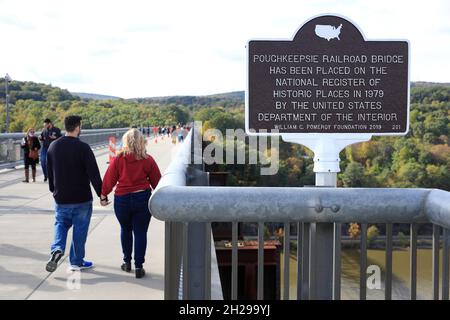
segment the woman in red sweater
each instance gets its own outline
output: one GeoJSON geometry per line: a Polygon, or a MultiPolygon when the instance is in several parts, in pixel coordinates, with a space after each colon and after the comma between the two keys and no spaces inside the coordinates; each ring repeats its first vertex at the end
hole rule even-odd
{"type": "Polygon", "coordinates": [[[134,252],[135,272],[136,278],[141,278],[145,275],[145,271],[143,267],[147,243],[147,232],[151,218],[151,214],[148,208],[148,202],[151,194],[151,190],[155,189],[161,177],[161,173],[154,159],[146,153],[146,138],[136,129],[131,129],[124,134],[122,141],[122,148],[115,158],[111,162],[105,174],[103,180],[101,200],[107,202],[107,196],[116,185],[114,200],[114,210],[117,218],[121,226],[121,240],[124,262],[121,267],[122,271],[131,272],[131,266],[133,243],[133,234],[134,236],[134,252]]]}

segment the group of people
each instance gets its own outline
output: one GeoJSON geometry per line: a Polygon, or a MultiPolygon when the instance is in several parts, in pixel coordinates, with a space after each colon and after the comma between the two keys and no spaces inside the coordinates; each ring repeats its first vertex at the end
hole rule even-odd
{"type": "Polygon", "coordinates": [[[161,136],[166,136],[170,138],[172,138],[172,142],[174,143],[179,142],[183,142],[185,134],[186,134],[189,129],[189,128],[180,124],[176,125],[163,127],[153,127],[153,132],[156,137],[161,136]]]}
{"type": "Polygon", "coordinates": [[[33,182],[36,182],[36,166],[39,162],[39,157],[41,160],[41,164],[44,177],[44,182],[48,180],[46,161],[47,150],[52,142],[61,137],[61,130],[53,125],[52,121],[48,118],[44,120],[44,127],[39,137],[36,137],[34,128],[29,128],[24,138],[22,139],[21,146],[24,150],[24,159],[25,179],[23,180],[24,184],[29,182],[29,169],[31,166],[32,178],[33,182]]]}
{"type": "Polygon", "coordinates": [[[150,126],[146,127],[141,127],[140,129],[143,135],[151,136],[149,135],[152,131],[156,138],[157,137],[162,136],[162,137],[166,136],[171,139],[173,144],[180,143],[184,141],[184,138],[188,131],[189,131],[189,127],[181,124],[176,125],[160,127],[161,126],[156,126],[151,128],[150,126]]]}
{"type": "Polygon", "coordinates": [[[56,270],[58,263],[65,254],[68,230],[73,226],[73,237],[69,255],[70,270],[80,270],[92,268],[94,263],[85,259],[85,247],[93,206],[93,198],[90,186],[91,183],[102,206],[110,204],[108,196],[114,188],[114,211],[121,228],[120,238],[122,247],[123,259],[120,269],[131,273],[134,243],[134,265],[136,278],[145,277],[144,263],[147,244],[147,232],[151,218],[148,203],[151,193],[156,187],[161,177],[159,168],[153,157],[146,153],[146,138],[138,129],[132,128],[123,135],[121,149],[110,163],[102,180],[94,154],[89,145],[79,140],[82,118],[74,115],[64,118],[65,135],[61,137],[61,131],[52,125],[45,128],[39,138],[35,138],[33,129],[28,130],[27,135],[22,143],[25,150],[25,163],[32,167],[35,182],[36,162],[34,156],[40,149],[44,174],[55,201],[55,213],[54,236],[50,256],[45,269],[50,273],[56,270]],[[41,149],[39,139],[43,142],[41,149]]]}

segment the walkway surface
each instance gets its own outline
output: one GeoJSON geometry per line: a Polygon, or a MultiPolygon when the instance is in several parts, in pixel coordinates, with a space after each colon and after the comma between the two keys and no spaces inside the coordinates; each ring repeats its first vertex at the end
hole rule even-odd
{"type": "MultiPolygon", "coordinates": [[[[55,273],[50,274],[44,269],[49,256],[49,248],[53,237],[54,209],[53,197],[48,190],[48,184],[43,182],[43,177],[39,168],[36,183],[23,184],[23,170],[15,170],[0,174],[0,299],[156,299],[163,299],[164,275],[164,223],[152,218],[148,234],[148,246],[145,267],[148,274],[146,278],[136,279],[133,273],[126,273],[120,270],[122,259],[120,240],[120,228],[113,211],[113,204],[102,208],[96,198],[86,246],[86,259],[95,263],[95,269],[79,272],[67,271],[68,259],[67,254],[55,273]]],[[[148,152],[154,157],[163,173],[177,148],[166,138],[162,141],[160,137],[156,144],[153,138],[148,144],[148,152]]],[[[95,151],[97,160],[102,176],[106,170],[108,157],[107,148],[95,151]]],[[[67,248],[70,248],[71,234],[69,232],[67,248]]]]}

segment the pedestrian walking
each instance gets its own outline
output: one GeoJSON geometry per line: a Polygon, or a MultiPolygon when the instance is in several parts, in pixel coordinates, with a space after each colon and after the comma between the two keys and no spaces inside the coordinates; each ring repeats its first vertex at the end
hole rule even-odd
{"type": "Polygon", "coordinates": [[[180,126],[178,130],[178,142],[180,143],[184,141],[184,127],[182,127],[180,126]]]}
{"type": "Polygon", "coordinates": [[[46,163],[47,154],[50,144],[57,139],[62,136],[60,129],[54,126],[51,120],[47,118],[44,121],[44,127],[40,135],[39,140],[42,142],[41,155],[40,154],[42,170],[44,175],[44,182],[46,182],[48,178],[47,167],[47,161],[46,163]]]}
{"type": "MultiPolygon", "coordinates": [[[[99,198],[101,194],[102,181],[95,157],[89,145],[79,139],[81,128],[81,116],[67,116],[64,121],[66,133],[64,137],[52,142],[48,150],[47,161],[49,184],[49,188],[55,198],[55,212],[54,238],[51,248],[51,254],[46,266],[47,271],[52,272],[56,269],[59,261],[65,253],[68,230],[73,226],[73,237],[69,257],[71,270],[81,270],[93,267],[93,263],[85,260],[85,244],[92,213],[92,203],[93,199],[90,186],[92,184],[99,198]]],[[[108,202],[101,202],[103,206],[108,202]]]]}
{"type": "Polygon", "coordinates": [[[134,256],[135,274],[136,278],[141,278],[145,276],[145,270],[143,267],[147,244],[147,233],[151,218],[151,214],[148,208],[148,203],[152,189],[155,189],[161,177],[159,168],[153,157],[146,153],[146,139],[137,129],[131,129],[124,134],[122,141],[122,148],[110,164],[104,176],[101,197],[102,201],[108,202],[108,195],[116,186],[114,198],[114,211],[121,227],[121,241],[123,256],[123,262],[121,269],[127,272],[131,272],[131,265],[134,239],[134,256]]]}
{"type": "Polygon", "coordinates": [[[32,171],[32,178],[33,182],[36,182],[36,166],[39,162],[39,150],[41,147],[39,140],[35,135],[35,131],[34,128],[30,128],[27,132],[26,136],[22,139],[21,146],[24,151],[24,160],[25,178],[24,183],[29,183],[29,168],[31,165],[32,171]]]}

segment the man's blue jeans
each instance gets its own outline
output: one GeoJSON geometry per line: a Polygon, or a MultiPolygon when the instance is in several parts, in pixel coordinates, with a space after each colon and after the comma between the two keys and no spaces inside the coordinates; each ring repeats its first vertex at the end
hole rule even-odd
{"type": "Polygon", "coordinates": [[[41,149],[40,156],[40,160],[42,168],[43,173],[45,178],[49,177],[48,176],[47,169],[47,163],[46,159],[47,153],[47,149],[43,147],[41,149]]]}
{"type": "Polygon", "coordinates": [[[134,236],[134,252],[135,268],[142,268],[145,258],[147,243],[147,232],[151,218],[150,212],[148,208],[148,203],[151,193],[150,189],[142,192],[130,193],[119,196],[115,196],[114,201],[114,208],[116,216],[121,226],[121,241],[123,253],[123,261],[131,264],[133,244],[133,234],[134,236]]]}
{"type": "Polygon", "coordinates": [[[87,237],[93,207],[92,206],[92,201],[76,204],[56,204],[55,207],[56,215],[55,213],[54,240],[51,246],[51,251],[58,249],[65,251],[68,231],[73,225],[73,238],[69,256],[71,265],[82,265],[85,254],[85,244],[87,237]]]}

